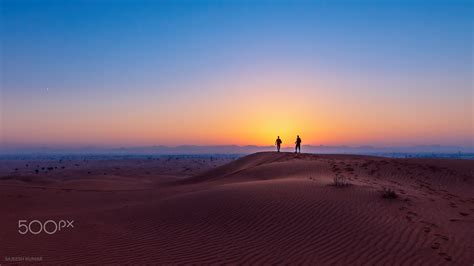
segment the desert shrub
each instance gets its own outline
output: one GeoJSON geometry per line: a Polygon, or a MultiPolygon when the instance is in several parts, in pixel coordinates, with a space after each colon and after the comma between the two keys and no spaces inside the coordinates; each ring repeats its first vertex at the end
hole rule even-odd
{"type": "Polygon", "coordinates": [[[388,199],[394,199],[398,198],[398,196],[394,189],[384,187],[382,193],[382,197],[388,199]]]}
{"type": "Polygon", "coordinates": [[[333,180],[333,185],[337,187],[346,187],[351,185],[351,183],[343,176],[341,176],[337,175],[333,180]]]}

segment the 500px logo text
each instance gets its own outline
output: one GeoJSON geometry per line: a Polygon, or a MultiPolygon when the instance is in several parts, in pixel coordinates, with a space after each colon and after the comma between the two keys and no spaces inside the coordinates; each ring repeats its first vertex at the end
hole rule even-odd
{"type": "Polygon", "coordinates": [[[42,222],[38,220],[32,220],[28,222],[28,220],[18,220],[18,232],[21,234],[25,234],[30,233],[35,235],[39,234],[43,232],[50,235],[60,231],[66,229],[74,228],[74,220],[58,220],[60,221],[49,220],[42,222]]]}

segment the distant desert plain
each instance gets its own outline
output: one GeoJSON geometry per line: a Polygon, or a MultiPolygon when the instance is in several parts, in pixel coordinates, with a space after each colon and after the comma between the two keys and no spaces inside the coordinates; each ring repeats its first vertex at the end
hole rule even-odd
{"type": "Polygon", "coordinates": [[[19,158],[0,161],[0,264],[35,262],[46,264],[109,263],[132,264],[220,264],[224,263],[245,264],[378,265],[472,265],[474,261],[474,160],[453,159],[389,158],[359,155],[326,155],[261,152],[245,156],[161,156],[137,158],[19,158]],[[71,227],[55,228],[59,221],[74,221],[71,227]],[[25,234],[24,229],[20,224],[30,225],[25,234]]]}

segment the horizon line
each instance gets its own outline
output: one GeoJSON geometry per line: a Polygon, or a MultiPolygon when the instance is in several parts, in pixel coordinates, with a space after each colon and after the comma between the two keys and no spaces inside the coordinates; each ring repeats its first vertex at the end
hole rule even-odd
{"type": "MultiPolygon", "coordinates": [[[[188,145],[184,144],[175,146],[159,145],[130,146],[126,147],[122,146],[115,146],[103,147],[91,145],[77,146],[50,146],[44,145],[16,147],[12,146],[8,147],[4,147],[0,146],[0,153],[7,154],[48,153],[112,153],[151,154],[244,154],[248,154],[263,151],[274,151],[275,145],[236,145],[232,144],[224,145],[188,145]]],[[[474,146],[442,145],[438,144],[424,145],[409,145],[387,146],[365,145],[318,145],[308,144],[302,146],[303,152],[310,153],[319,153],[323,152],[336,153],[474,153],[474,146]]],[[[293,151],[295,146],[284,146],[281,151],[293,151]]]]}

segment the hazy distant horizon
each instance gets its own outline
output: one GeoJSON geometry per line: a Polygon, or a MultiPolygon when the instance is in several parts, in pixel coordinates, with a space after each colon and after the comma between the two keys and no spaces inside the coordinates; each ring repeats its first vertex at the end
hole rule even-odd
{"type": "MultiPolygon", "coordinates": [[[[276,151],[273,145],[262,146],[256,145],[181,145],[175,146],[153,145],[151,146],[108,147],[90,146],[64,147],[52,146],[46,146],[0,147],[0,154],[36,154],[34,153],[57,154],[135,154],[149,155],[156,154],[168,155],[177,154],[248,154],[265,151],[276,151]]],[[[364,145],[360,146],[340,145],[303,145],[301,150],[305,153],[338,153],[361,154],[385,154],[390,153],[413,154],[419,153],[434,154],[439,154],[474,153],[474,146],[454,146],[432,145],[394,146],[382,146],[364,145]]],[[[290,152],[294,151],[294,146],[282,146],[282,152],[290,152]]]]}

